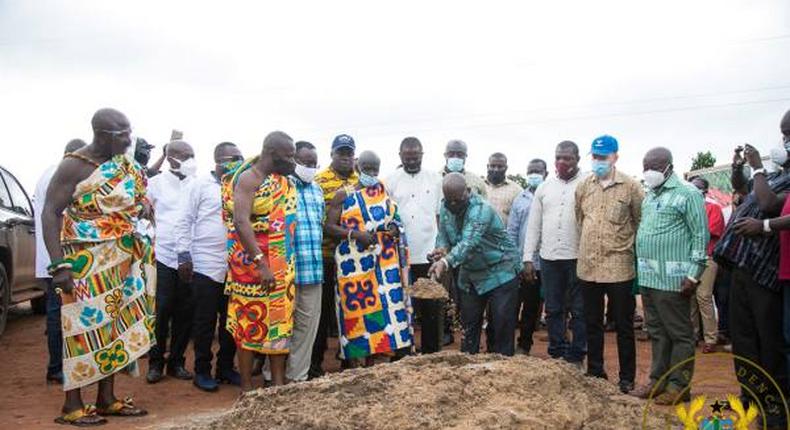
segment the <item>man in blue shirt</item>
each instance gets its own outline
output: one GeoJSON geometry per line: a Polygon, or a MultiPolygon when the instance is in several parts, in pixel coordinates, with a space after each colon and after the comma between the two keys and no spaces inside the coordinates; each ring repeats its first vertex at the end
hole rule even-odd
{"type": "MultiPolygon", "coordinates": [[[[528,164],[527,173],[527,188],[514,200],[507,222],[507,232],[511,239],[517,246],[517,250],[521,253],[525,243],[529,215],[535,191],[548,175],[546,162],[541,159],[534,159],[528,164]]],[[[533,344],[532,337],[541,313],[540,274],[539,259],[534,259],[536,272],[536,281],[530,281],[522,278],[520,285],[520,295],[517,316],[520,312],[519,325],[520,334],[517,342],[520,353],[529,354],[533,344]]]]}
{"type": "Polygon", "coordinates": [[[479,196],[471,192],[463,175],[458,173],[446,174],[443,184],[444,201],[440,211],[440,226],[435,249],[429,257],[434,262],[428,272],[432,277],[439,278],[450,269],[458,269],[457,286],[459,290],[461,317],[464,333],[462,351],[474,354],[479,352],[480,337],[484,311],[490,307],[494,339],[492,352],[510,356],[515,353],[514,338],[519,291],[519,277],[522,267],[517,248],[508,235],[504,224],[493,208],[479,196]]]}

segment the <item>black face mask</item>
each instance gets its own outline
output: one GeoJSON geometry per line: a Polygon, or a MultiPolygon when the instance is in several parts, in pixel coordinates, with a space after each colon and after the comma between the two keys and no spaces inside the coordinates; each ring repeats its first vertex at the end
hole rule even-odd
{"type": "Polygon", "coordinates": [[[469,203],[468,199],[460,203],[450,203],[446,201],[444,203],[446,209],[450,212],[456,215],[463,213],[466,209],[468,207],[469,203]]]}
{"type": "Polygon", "coordinates": [[[505,172],[488,172],[488,173],[487,177],[489,182],[496,185],[501,183],[504,182],[506,176],[505,172]]]}

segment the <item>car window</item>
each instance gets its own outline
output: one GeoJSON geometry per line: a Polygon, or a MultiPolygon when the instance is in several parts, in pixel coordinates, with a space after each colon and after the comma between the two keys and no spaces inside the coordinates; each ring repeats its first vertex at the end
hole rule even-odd
{"type": "Polygon", "coordinates": [[[1,172],[5,183],[8,189],[11,202],[4,205],[15,211],[32,217],[33,214],[29,199],[21,186],[9,172],[3,170],[1,172]]]}
{"type": "Polygon", "coordinates": [[[12,205],[11,199],[3,180],[0,177],[0,206],[5,207],[10,209],[12,205]]]}

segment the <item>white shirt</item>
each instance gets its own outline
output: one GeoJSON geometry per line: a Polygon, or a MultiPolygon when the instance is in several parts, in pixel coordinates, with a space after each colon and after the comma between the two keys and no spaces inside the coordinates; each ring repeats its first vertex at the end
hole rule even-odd
{"type": "Polygon", "coordinates": [[[206,174],[193,180],[188,189],[184,210],[175,230],[177,255],[188,251],[191,255],[194,271],[206,276],[219,283],[224,283],[228,265],[226,255],[227,231],[223,222],[221,211],[222,207],[220,185],[213,174],[206,174]]]}
{"type": "Polygon", "coordinates": [[[385,180],[385,185],[391,196],[397,203],[400,216],[405,227],[407,240],[409,247],[409,264],[428,264],[427,256],[434,248],[438,232],[436,220],[440,208],[442,196],[442,176],[438,173],[421,169],[417,174],[408,174],[403,168],[399,168],[385,180]]]}
{"type": "Polygon", "coordinates": [[[537,250],[541,258],[547,260],[570,260],[577,259],[580,234],[576,220],[575,211],[575,193],[577,185],[582,182],[583,176],[580,172],[575,177],[567,182],[555,177],[550,177],[536,189],[529,217],[527,231],[527,239],[524,246],[523,257],[525,262],[532,262],[537,250]]]}
{"type": "Polygon", "coordinates": [[[36,251],[35,260],[35,265],[36,277],[40,279],[51,278],[46,268],[51,264],[50,257],[46,248],[43,237],[42,219],[41,218],[45,203],[46,193],[52,178],[58,166],[54,165],[46,169],[37,182],[34,193],[32,197],[34,210],[35,234],[36,251]]]}
{"type": "Polygon", "coordinates": [[[182,181],[174,174],[168,170],[150,179],[148,185],[148,196],[154,206],[156,226],[155,251],[156,260],[173,269],[177,269],[178,265],[177,259],[175,227],[184,209],[188,187],[193,178],[187,177],[182,181]]]}

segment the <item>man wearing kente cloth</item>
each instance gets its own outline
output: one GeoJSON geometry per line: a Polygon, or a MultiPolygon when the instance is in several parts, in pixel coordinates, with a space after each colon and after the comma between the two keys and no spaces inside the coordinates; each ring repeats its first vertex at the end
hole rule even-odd
{"type": "Polygon", "coordinates": [[[45,243],[52,262],[48,268],[55,290],[62,298],[63,365],[65,400],[58,423],[82,426],[106,424],[105,416],[143,416],[147,412],[135,406],[130,398],[119,400],[114,395],[114,374],[122,370],[134,371],[137,359],[148,352],[154,342],[154,300],[155,272],[152,243],[141,227],[152,218],[150,205],[146,197],[146,179],[141,166],[125,153],[131,142],[129,120],[121,113],[112,109],[101,109],[92,118],[94,137],[91,144],[73,153],[67,154],[55,173],[48,191],[42,217],[45,243]],[[82,401],[80,389],[95,382],[99,384],[96,405],[85,405],[82,401]]]}
{"type": "Polygon", "coordinates": [[[223,186],[224,217],[231,220],[228,240],[229,268],[226,283],[226,292],[229,296],[227,327],[237,343],[242,392],[252,391],[251,378],[254,354],[259,353],[269,356],[273,385],[285,384],[285,366],[293,330],[293,313],[295,294],[295,268],[294,237],[297,199],[296,188],[288,178],[295,168],[295,149],[292,139],[283,132],[272,132],[265,138],[261,155],[243,164],[223,186]]]}
{"type": "Polygon", "coordinates": [[[365,366],[373,365],[373,356],[408,353],[413,343],[409,298],[403,291],[404,273],[408,272],[407,249],[396,204],[390,197],[384,185],[377,179],[381,159],[372,151],[363,151],[358,158],[359,184],[354,193],[348,194],[343,190],[338,191],[327,209],[327,232],[339,241],[335,253],[337,271],[336,306],[340,337],[340,356],[345,360],[365,359],[365,366]]]}

